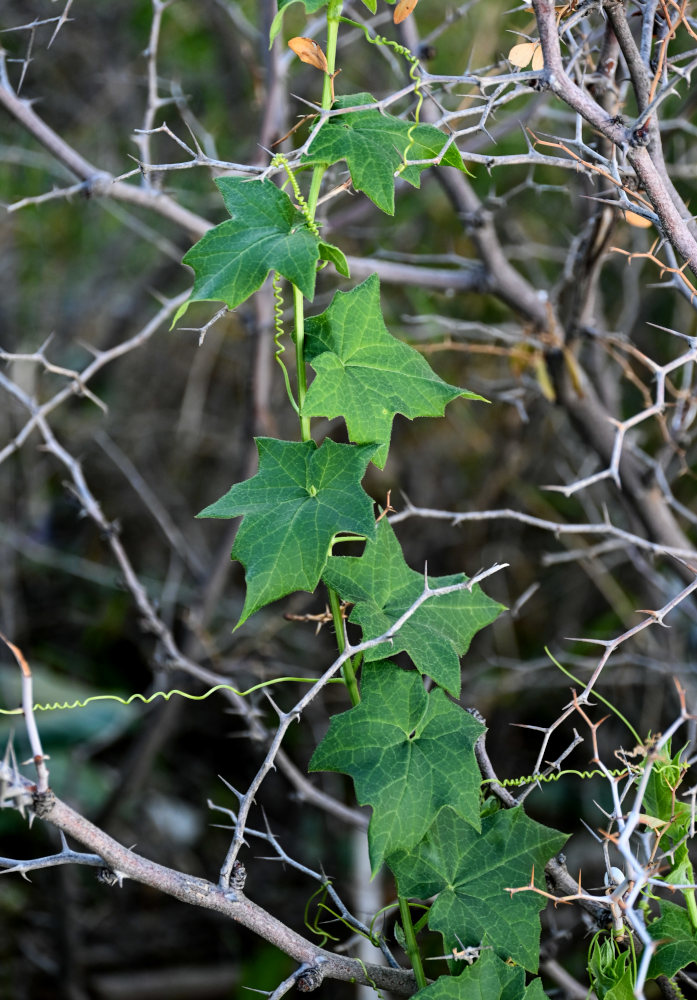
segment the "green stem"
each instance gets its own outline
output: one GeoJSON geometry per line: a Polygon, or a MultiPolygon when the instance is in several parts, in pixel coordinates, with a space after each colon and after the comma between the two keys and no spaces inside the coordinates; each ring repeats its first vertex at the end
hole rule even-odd
{"type": "MultiPolygon", "coordinates": [[[[297,382],[297,401],[299,412],[302,408],[307,391],[307,377],[304,352],[304,298],[297,286],[293,285],[294,329],[294,336],[296,356],[297,382]]],[[[301,440],[305,442],[311,440],[310,423],[310,418],[300,415],[301,440]]]]}
{"type": "MultiPolygon", "coordinates": [[[[339,653],[343,653],[345,646],[343,619],[341,608],[341,603],[338,593],[332,588],[328,588],[328,594],[339,653]]],[[[361,699],[358,687],[355,668],[352,660],[348,658],[342,666],[342,672],[346,686],[349,692],[353,707],[357,706],[361,699]]]]}
{"type": "MultiPolygon", "coordinates": [[[[326,56],[328,69],[324,79],[321,105],[322,111],[331,109],[333,88],[331,76],[335,71],[338,36],[343,0],[329,0],[327,15],[327,45],[326,56]]],[[[318,164],[313,171],[308,198],[308,206],[313,219],[315,215],[319,194],[322,179],[326,170],[325,166],[318,164]]]]}
{"type": "MultiPolygon", "coordinates": [[[[293,285],[295,342],[298,398],[298,406],[301,412],[307,390],[307,380],[304,349],[304,304],[302,293],[293,285]]],[[[327,15],[327,50],[326,54],[329,74],[333,73],[335,68],[338,33],[343,0],[329,0],[327,15]]],[[[323,165],[316,165],[313,171],[307,205],[309,219],[314,221],[321,183],[326,169],[323,165]]],[[[332,82],[330,76],[325,74],[321,108],[326,111],[332,106],[332,82]]],[[[300,416],[301,441],[311,440],[310,419],[300,416]]]]}
{"type": "Polygon", "coordinates": [[[422,989],[427,986],[427,982],[424,972],[421,957],[416,940],[414,929],[409,908],[409,904],[406,897],[398,896],[400,915],[405,936],[406,950],[413,968],[418,988],[422,989]]]}
{"type": "Polygon", "coordinates": [[[689,889],[683,892],[687,908],[689,918],[694,930],[697,930],[697,903],[695,897],[695,890],[689,889]]]}
{"type": "MultiPolygon", "coordinates": [[[[343,0],[329,0],[327,15],[327,48],[326,53],[328,72],[324,77],[321,110],[330,110],[333,92],[331,75],[335,70],[338,35],[343,0]]],[[[301,412],[307,389],[307,382],[304,352],[304,303],[301,293],[294,287],[294,311],[298,401],[298,405],[301,412]]],[[[326,168],[319,163],[313,170],[307,202],[308,213],[311,220],[314,221],[322,181],[326,168]]],[[[339,651],[343,652],[345,647],[340,598],[332,588],[328,588],[330,604],[339,651]]],[[[354,666],[350,659],[343,664],[342,673],[354,707],[360,702],[360,696],[354,666]]],[[[311,440],[310,419],[300,416],[302,441],[311,440]]]]}

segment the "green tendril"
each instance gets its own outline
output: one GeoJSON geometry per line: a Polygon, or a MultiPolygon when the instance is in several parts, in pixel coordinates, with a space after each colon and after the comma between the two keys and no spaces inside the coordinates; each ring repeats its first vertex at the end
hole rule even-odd
{"type": "Polygon", "coordinates": [[[486,779],[481,783],[486,784],[494,781],[498,784],[507,787],[516,787],[537,782],[548,783],[555,782],[564,776],[573,775],[585,780],[599,776],[610,776],[617,777],[627,773],[627,768],[605,771],[598,769],[591,771],[580,771],[571,769],[554,772],[546,775],[542,774],[536,774],[506,779],[486,779]]]}
{"type": "Polygon", "coordinates": [[[371,35],[367,26],[348,18],[342,17],[340,20],[362,30],[367,41],[371,44],[389,47],[397,54],[409,62],[409,76],[414,84],[414,91],[417,101],[414,116],[414,121],[408,132],[408,142],[403,155],[403,161],[395,172],[395,176],[399,175],[409,166],[408,159],[408,154],[415,144],[414,134],[419,122],[420,113],[424,99],[419,72],[419,60],[408,48],[397,42],[380,35],[371,35]]]}
{"type": "Polygon", "coordinates": [[[327,886],[323,884],[308,899],[305,907],[304,924],[309,931],[320,938],[320,947],[324,947],[328,940],[336,942],[341,939],[328,933],[324,928],[320,927],[319,922],[321,911],[325,910],[330,913],[333,918],[338,918],[326,905],[325,901],[327,894],[327,886]],[[319,897],[314,914],[314,918],[312,920],[310,911],[313,903],[319,897]]]}
{"type": "MultiPolygon", "coordinates": [[[[147,696],[137,692],[125,698],[114,694],[106,694],[90,696],[83,700],[76,700],[72,702],[56,702],[43,704],[39,703],[33,706],[33,711],[60,711],[86,708],[90,704],[101,701],[111,701],[127,706],[137,701],[147,705],[159,698],[169,701],[172,696],[177,695],[191,701],[203,701],[215,693],[222,690],[230,691],[241,697],[245,697],[256,691],[272,685],[287,682],[315,684],[318,678],[284,676],[263,682],[244,690],[240,690],[230,685],[222,683],[211,688],[199,695],[177,689],[166,691],[159,691],[147,696]]],[[[23,715],[23,708],[15,709],[0,709],[0,715],[23,715]]],[[[327,683],[344,683],[340,678],[332,678],[327,683]]]]}
{"type": "Polygon", "coordinates": [[[320,239],[320,232],[307,203],[301,192],[296,178],[290,167],[287,158],[282,154],[277,154],[272,161],[272,166],[283,167],[286,173],[292,188],[297,205],[299,209],[302,213],[309,228],[316,237],[320,239]]]}
{"type": "Polygon", "coordinates": [[[290,379],[287,369],[282,359],[282,355],[285,351],[285,347],[280,341],[284,333],[283,324],[283,301],[281,285],[281,276],[278,272],[274,272],[272,283],[274,298],[274,343],[276,347],[275,358],[282,371],[286,390],[289,401],[295,412],[299,415],[300,409],[293,395],[290,379]]]}
{"type": "MultiPolygon", "coordinates": [[[[594,690],[594,697],[612,711],[628,729],[632,735],[637,745],[641,744],[642,740],[637,732],[622,713],[608,700],[598,692],[594,690]]],[[[583,684],[583,682],[562,665],[553,655],[547,646],[544,650],[552,662],[559,670],[576,683],[583,684]]]]}
{"type": "Polygon", "coordinates": [[[356,957],[356,961],[360,964],[368,984],[375,992],[379,1000],[384,1000],[384,996],[380,991],[375,982],[369,975],[366,967],[363,961],[358,957],[356,957]]]}

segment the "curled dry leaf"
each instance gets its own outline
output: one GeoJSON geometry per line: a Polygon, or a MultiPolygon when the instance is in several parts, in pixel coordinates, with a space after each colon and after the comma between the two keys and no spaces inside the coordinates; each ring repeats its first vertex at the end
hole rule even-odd
{"type": "Polygon", "coordinates": [[[532,61],[532,68],[535,72],[544,68],[544,59],[540,43],[538,42],[527,42],[514,45],[508,54],[508,59],[510,63],[518,68],[524,68],[532,61]]]}
{"type": "Polygon", "coordinates": [[[414,10],[419,0],[399,0],[394,12],[393,19],[395,24],[398,24],[405,20],[414,10]]]}
{"type": "Polygon", "coordinates": [[[291,50],[296,54],[301,61],[317,68],[324,72],[328,72],[328,65],[326,57],[322,49],[318,43],[311,38],[300,36],[289,39],[288,45],[291,50]]]}

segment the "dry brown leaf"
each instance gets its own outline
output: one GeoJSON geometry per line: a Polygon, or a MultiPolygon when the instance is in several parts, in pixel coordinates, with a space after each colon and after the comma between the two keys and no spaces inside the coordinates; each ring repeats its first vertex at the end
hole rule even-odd
{"type": "Polygon", "coordinates": [[[313,66],[326,73],[328,70],[328,65],[326,57],[320,45],[313,39],[301,36],[297,36],[289,40],[288,45],[291,50],[295,53],[302,62],[313,66]]]}
{"type": "Polygon", "coordinates": [[[398,24],[405,20],[414,10],[419,0],[399,0],[394,12],[393,19],[395,24],[398,24]]]}
{"type": "Polygon", "coordinates": [[[631,211],[625,211],[625,219],[628,224],[637,228],[649,228],[652,224],[649,220],[638,214],[631,211]]]}
{"type": "Polygon", "coordinates": [[[541,70],[544,66],[544,60],[542,50],[539,42],[527,42],[514,45],[508,54],[508,59],[510,63],[518,68],[525,68],[532,60],[532,69],[536,71],[541,70]]]}

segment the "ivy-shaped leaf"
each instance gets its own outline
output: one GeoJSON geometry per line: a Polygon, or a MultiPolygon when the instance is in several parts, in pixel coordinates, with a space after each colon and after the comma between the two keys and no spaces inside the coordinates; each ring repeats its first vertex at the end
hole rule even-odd
{"type": "Polygon", "coordinates": [[[482,819],[481,834],[477,832],[450,808],[442,810],[422,842],[410,852],[399,852],[385,859],[397,878],[399,895],[425,899],[437,895],[429,913],[428,927],[443,934],[445,949],[479,946],[483,941],[491,945],[497,955],[505,961],[510,959],[532,972],[538,968],[540,931],[539,911],[546,905],[545,897],[532,891],[522,891],[512,895],[505,890],[528,885],[534,868],[536,885],[544,890],[544,868],[546,861],[559,852],[567,839],[565,835],[549,829],[532,820],[519,808],[503,810],[482,819]]]}
{"type": "Polygon", "coordinates": [[[337,533],[347,532],[373,538],[376,532],[372,501],[359,485],[375,449],[375,445],[357,446],[336,443],[327,438],[319,448],[314,442],[290,442],[258,437],[259,471],[251,479],[233,486],[224,496],[201,512],[198,517],[223,518],[244,516],[230,555],[244,565],[247,589],[243,611],[237,627],[259,608],[296,590],[315,591],[324,568],[332,540],[337,533]]]}
{"type": "MultiPolygon", "coordinates": [[[[463,590],[426,600],[404,624],[389,645],[382,644],[365,652],[365,661],[373,661],[397,652],[406,651],[420,672],[429,676],[453,695],[458,696],[460,691],[460,656],[466,652],[474,634],[497,618],[504,607],[490,599],[475,585],[471,591],[463,590]]],[[[368,541],[361,557],[329,557],[323,576],[325,583],[336,590],[342,598],[355,604],[349,620],[362,626],[364,640],[375,638],[386,632],[423,592],[424,575],[410,569],[404,559],[400,545],[389,523],[384,519],[379,523],[376,542],[368,541]]],[[[429,578],[429,584],[435,588],[467,581],[465,574],[429,578]]]]}
{"type": "Polygon", "coordinates": [[[232,310],[261,287],[271,270],[277,271],[298,287],[305,298],[312,300],[314,296],[317,264],[320,259],[331,260],[341,274],[348,276],[349,272],[345,257],[337,247],[324,242],[313,232],[301,211],[297,209],[287,194],[269,181],[225,177],[215,180],[231,218],[210,230],[184,256],[183,261],[194,269],[195,281],[190,299],[179,308],[174,320],[175,324],[193,301],[222,301],[232,310]]]}
{"type": "MultiPolygon", "coordinates": [[[[272,43],[280,30],[284,13],[293,3],[300,2],[304,4],[306,14],[310,14],[314,13],[323,7],[327,6],[328,0],[278,0],[278,11],[273,20],[270,31],[270,43],[272,43]]],[[[376,10],[376,0],[363,0],[364,5],[368,8],[371,13],[375,14],[376,10]]]]}
{"type": "Polygon", "coordinates": [[[692,924],[687,909],[669,901],[660,900],[660,916],[647,925],[650,936],[659,943],[656,952],[651,959],[648,972],[648,978],[656,978],[661,975],[671,978],[679,970],[697,960],[697,931],[692,924]]]}
{"type": "MultiPolygon", "coordinates": [[[[407,158],[408,164],[399,175],[418,189],[421,174],[429,165],[410,161],[435,160],[443,154],[439,163],[468,172],[454,142],[443,152],[449,138],[434,126],[401,120],[376,108],[332,116],[323,124],[303,158],[304,164],[319,163],[329,165],[345,159],[349,169],[354,187],[363,192],[385,213],[394,215],[394,195],[395,173],[407,158]]],[[[332,109],[358,107],[376,103],[368,92],[339,96],[332,109]]]]}
{"type": "Polygon", "coordinates": [[[441,976],[436,982],[421,990],[415,995],[414,1000],[546,1000],[546,996],[540,979],[536,978],[526,988],[524,971],[520,966],[514,967],[503,962],[491,950],[484,950],[473,966],[466,968],[459,976],[441,976]]]}
{"type": "Polygon", "coordinates": [[[451,701],[438,688],[427,694],[420,676],[415,671],[405,671],[390,661],[365,664],[361,678],[361,701],[357,706],[332,718],[328,732],[315,751],[309,766],[309,770],[329,770],[348,774],[354,779],[357,801],[374,807],[369,829],[369,844],[372,869],[377,872],[386,855],[401,848],[408,850],[421,840],[440,810],[449,805],[473,828],[479,830],[479,789],[481,778],[474,754],[474,744],[485,729],[473,716],[451,701]]]}
{"type": "Polygon", "coordinates": [[[306,358],[317,374],[308,391],[302,410],[304,416],[344,416],[350,440],[357,443],[378,442],[380,446],[372,461],[381,469],[386,461],[394,417],[398,412],[410,419],[425,416],[442,416],[447,403],[459,396],[481,400],[481,396],[449,385],[440,378],[416,350],[392,336],[384,325],[380,305],[380,289],[378,275],[372,275],[351,291],[336,293],[327,311],[306,321],[306,358]]]}

